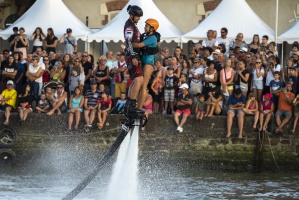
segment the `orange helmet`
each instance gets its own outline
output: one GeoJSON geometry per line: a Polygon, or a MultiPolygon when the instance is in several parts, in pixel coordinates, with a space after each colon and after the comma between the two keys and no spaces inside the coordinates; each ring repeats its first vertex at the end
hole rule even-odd
{"type": "Polygon", "coordinates": [[[147,19],[145,22],[145,23],[150,25],[150,26],[154,28],[155,32],[157,30],[159,26],[159,22],[157,20],[150,18],[151,19],[147,19]]]}

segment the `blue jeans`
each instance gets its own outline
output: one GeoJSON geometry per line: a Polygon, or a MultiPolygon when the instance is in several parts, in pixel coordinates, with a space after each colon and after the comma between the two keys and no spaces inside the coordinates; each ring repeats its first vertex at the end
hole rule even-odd
{"type": "Polygon", "coordinates": [[[39,99],[39,94],[38,96],[39,92],[39,83],[34,81],[32,82],[28,80],[28,84],[30,85],[31,93],[34,97],[34,99],[36,102],[37,103],[39,99]]]}

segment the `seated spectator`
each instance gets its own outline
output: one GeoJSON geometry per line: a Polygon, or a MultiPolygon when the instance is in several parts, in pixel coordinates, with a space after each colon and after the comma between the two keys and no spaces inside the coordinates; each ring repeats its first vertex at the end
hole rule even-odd
{"type": "Polygon", "coordinates": [[[58,63],[57,67],[52,68],[50,72],[50,77],[52,81],[63,82],[65,78],[66,74],[66,70],[63,67],[63,63],[62,61],[58,61],[58,63]]]}
{"type": "Polygon", "coordinates": [[[90,89],[86,91],[84,98],[84,113],[85,123],[84,127],[87,128],[93,127],[92,126],[92,124],[94,120],[96,111],[97,111],[98,104],[99,98],[100,100],[101,95],[99,90],[97,90],[97,83],[95,79],[91,79],[90,84],[90,89]]]}
{"type": "Polygon", "coordinates": [[[274,105],[272,101],[270,100],[272,97],[273,96],[269,93],[268,93],[264,95],[264,100],[265,101],[261,102],[260,111],[259,121],[260,125],[259,131],[266,131],[267,127],[268,124],[271,118],[272,114],[274,111],[274,105]],[[266,118],[264,122],[264,117],[266,114],[266,118]]]}
{"type": "Polygon", "coordinates": [[[291,92],[292,88],[292,85],[289,83],[287,83],[285,89],[284,87],[283,92],[281,92],[277,93],[278,97],[279,97],[278,104],[278,109],[275,116],[276,116],[276,122],[277,124],[276,133],[282,134],[283,132],[282,128],[290,119],[292,115],[292,106],[295,95],[291,92]],[[285,117],[282,122],[281,119],[282,117],[285,117]]]}
{"type": "Polygon", "coordinates": [[[1,95],[0,96],[0,103],[1,101],[0,110],[1,110],[5,112],[5,121],[3,124],[5,125],[9,125],[9,120],[11,111],[13,111],[15,107],[17,98],[17,94],[16,90],[13,89],[14,85],[14,83],[12,80],[8,80],[7,83],[6,88],[8,89],[3,90],[1,95]]]}
{"type": "Polygon", "coordinates": [[[20,93],[18,98],[19,102],[19,108],[18,106],[19,116],[20,123],[22,126],[25,121],[26,121],[28,114],[32,112],[31,104],[33,100],[34,97],[31,95],[30,94],[30,86],[28,83],[23,89],[21,95],[20,93]]]}
{"type": "Polygon", "coordinates": [[[293,102],[294,108],[294,115],[295,119],[294,120],[293,129],[291,131],[294,135],[295,133],[295,132],[297,124],[299,117],[299,93],[294,100],[293,102]]]}
{"type": "Polygon", "coordinates": [[[253,129],[256,129],[257,127],[257,125],[259,117],[258,102],[255,98],[254,94],[251,92],[250,94],[249,92],[248,99],[244,108],[243,107],[243,112],[248,115],[254,115],[254,120],[253,129]]]}
{"type": "Polygon", "coordinates": [[[274,80],[271,80],[270,83],[270,92],[273,96],[272,101],[274,104],[274,111],[278,110],[277,109],[278,103],[278,98],[277,93],[279,93],[283,87],[283,83],[281,79],[280,78],[280,72],[276,71],[272,74],[274,74],[274,80]]]}
{"type": "Polygon", "coordinates": [[[239,132],[238,137],[240,139],[242,139],[243,130],[244,120],[244,114],[243,109],[245,105],[246,101],[246,97],[242,94],[242,92],[240,88],[239,88],[235,90],[233,94],[229,96],[227,104],[228,108],[227,115],[227,132],[226,136],[228,139],[231,135],[231,130],[234,116],[237,115],[238,121],[239,132]]]}
{"type": "Polygon", "coordinates": [[[123,112],[123,106],[125,105],[126,101],[126,93],[121,93],[120,98],[120,100],[119,98],[115,106],[116,107],[114,107],[110,110],[108,114],[122,114],[123,112]]]}
{"type": "Polygon", "coordinates": [[[69,105],[70,112],[69,115],[69,125],[68,129],[69,131],[72,130],[72,127],[74,115],[76,117],[74,130],[78,130],[78,128],[79,122],[81,118],[81,114],[83,111],[84,98],[81,94],[81,90],[79,86],[75,87],[73,95],[70,96],[69,105]]]}
{"type": "Polygon", "coordinates": [[[212,117],[214,113],[218,115],[221,113],[223,106],[223,98],[221,94],[221,92],[219,88],[213,88],[212,91],[208,93],[209,97],[206,102],[207,106],[207,110],[206,115],[208,117],[212,117]]]}
{"type": "Polygon", "coordinates": [[[67,93],[64,89],[63,83],[58,83],[57,86],[57,90],[53,93],[52,94],[52,100],[51,98],[50,103],[52,107],[52,108],[47,114],[47,115],[51,115],[55,113],[57,110],[57,115],[61,115],[62,113],[66,111],[67,107],[67,93]]]}
{"type": "Polygon", "coordinates": [[[297,84],[298,80],[297,73],[295,68],[291,68],[290,71],[291,71],[291,75],[289,76],[288,81],[292,86],[292,88],[291,92],[294,94],[296,94],[297,90],[297,84]]]}
{"type": "Polygon", "coordinates": [[[195,110],[196,116],[196,120],[202,120],[206,113],[206,106],[207,108],[206,104],[205,99],[203,94],[199,94],[197,95],[196,96],[197,100],[195,110]]]}
{"type": "MultiPolygon", "coordinates": [[[[151,95],[149,94],[149,90],[150,89],[146,88],[146,96],[145,101],[142,108],[145,112],[145,114],[148,120],[149,115],[153,113],[152,109],[153,107],[153,99],[151,95]]],[[[143,128],[140,130],[145,131],[145,127],[141,127],[143,128]]]]}
{"type": "Polygon", "coordinates": [[[177,104],[177,109],[174,115],[174,119],[177,126],[176,133],[180,133],[183,132],[183,128],[182,128],[186,121],[188,117],[191,113],[192,100],[190,95],[188,94],[188,90],[189,88],[187,84],[182,84],[180,87],[181,90],[182,88],[182,95],[181,93],[178,97],[177,104]],[[182,115],[184,115],[180,123],[179,119],[179,116],[182,115]]]}
{"type": "MultiPolygon", "coordinates": [[[[154,77],[155,77],[152,83],[151,88],[154,94],[153,97],[154,106],[153,111],[154,114],[158,114],[159,112],[160,105],[161,99],[163,95],[162,92],[163,86],[163,82],[160,71],[155,71],[154,73],[154,77]]],[[[182,74],[181,75],[182,77],[182,74]]]]}
{"type": "Polygon", "coordinates": [[[46,94],[44,93],[43,92],[40,96],[40,100],[38,102],[38,106],[37,104],[36,111],[39,113],[44,113],[48,112],[48,111],[50,107],[49,101],[46,98],[46,94]]]}
{"type": "Polygon", "coordinates": [[[106,121],[107,114],[109,110],[110,110],[112,105],[112,101],[109,97],[109,92],[110,91],[106,90],[102,93],[102,97],[99,101],[98,108],[98,115],[99,123],[97,123],[98,128],[101,129],[103,128],[104,124],[106,121]]]}

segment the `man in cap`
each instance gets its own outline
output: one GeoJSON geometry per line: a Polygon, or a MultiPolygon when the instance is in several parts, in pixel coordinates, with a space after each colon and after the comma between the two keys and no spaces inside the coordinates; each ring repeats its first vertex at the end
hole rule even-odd
{"type": "Polygon", "coordinates": [[[174,115],[174,119],[177,126],[178,126],[175,132],[175,133],[179,133],[183,132],[183,128],[182,127],[185,123],[188,117],[191,113],[192,100],[190,95],[188,93],[189,86],[185,83],[184,83],[179,87],[182,91],[181,95],[180,93],[177,100],[177,109],[174,115]],[[184,115],[180,123],[179,119],[179,116],[182,115],[184,115]]]}
{"type": "Polygon", "coordinates": [[[9,119],[11,111],[15,108],[15,106],[17,98],[17,94],[16,90],[13,89],[14,85],[14,83],[12,80],[8,80],[6,85],[7,89],[4,90],[0,96],[0,110],[4,111],[5,113],[5,122],[2,124],[7,125],[9,125],[9,119]]]}
{"type": "Polygon", "coordinates": [[[72,36],[72,29],[68,28],[60,40],[60,43],[63,44],[64,44],[64,54],[68,54],[72,55],[72,54],[77,52],[77,42],[76,38],[72,36]]]}
{"type": "Polygon", "coordinates": [[[10,51],[13,52],[14,50],[15,42],[15,38],[18,34],[18,27],[13,27],[13,34],[9,37],[8,41],[10,44],[10,51]]]}

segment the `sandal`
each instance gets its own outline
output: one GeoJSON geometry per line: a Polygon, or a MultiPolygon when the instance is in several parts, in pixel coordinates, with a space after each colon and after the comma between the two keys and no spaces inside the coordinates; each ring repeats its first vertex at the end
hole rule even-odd
{"type": "Polygon", "coordinates": [[[3,125],[7,125],[8,127],[9,124],[10,123],[5,121],[3,124],[3,125]]]}

